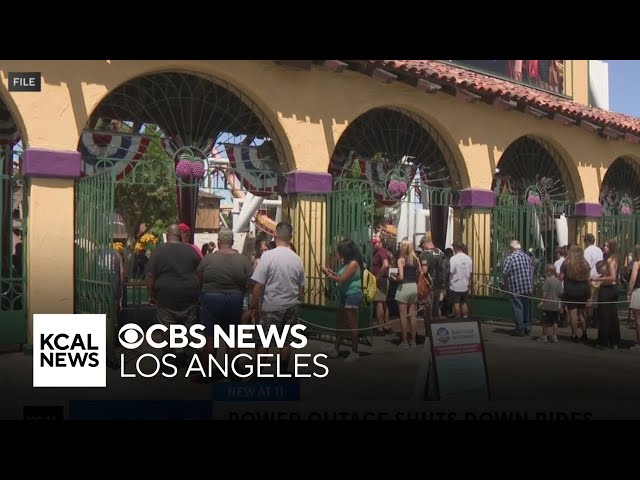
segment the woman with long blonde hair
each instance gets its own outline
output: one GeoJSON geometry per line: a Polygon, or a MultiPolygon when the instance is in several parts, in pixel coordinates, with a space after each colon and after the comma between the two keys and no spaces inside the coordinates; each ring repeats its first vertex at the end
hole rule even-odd
{"type": "Polygon", "coordinates": [[[416,255],[412,241],[404,240],[399,245],[398,271],[397,276],[393,279],[399,284],[395,296],[399,308],[401,329],[401,338],[400,349],[407,349],[415,346],[417,331],[417,318],[416,314],[417,306],[417,275],[421,268],[420,261],[416,255]]]}
{"type": "Polygon", "coordinates": [[[583,249],[577,245],[572,245],[569,250],[566,258],[561,267],[560,278],[564,283],[564,299],[568,311],[573,341],[578,342],[581,338],[586,341],[587,335],[585,311],[586,304],[591,294],[590,283],[591,269],[585,258],[583,249]],[[582,335],[578,337],[578,330],[581,324],[582,335]]]}

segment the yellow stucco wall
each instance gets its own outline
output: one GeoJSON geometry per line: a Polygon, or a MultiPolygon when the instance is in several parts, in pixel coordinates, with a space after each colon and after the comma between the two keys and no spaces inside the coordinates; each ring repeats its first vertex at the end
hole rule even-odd
{"type": "Polygon", "coordinates": [[[574,101],[585,105],[589,104],[589,60],[570,60],[566,66],[564,71],[568,71],[570,76],[567,81],[570,85],[571,92],[568,92],[574,101]]]}
{"type": "Polygon", "coordinates": [[[74,217],[74,180],[64,179],[32,178],[30,182],[29,197],[28,240],[27,245],[28,311],[29,315],[28,330],[29,344],[32,337],[32,314],[37,313],[74,313],[74,241],[73,237],[74,217]]]}
{"type": "MultiPolygon", "coordinates": [[[[179,70],[211,75],[229,83],[240,90],[257,105],[272,123],[285,151],[285,160],[289,167],[310,171],[327,171],[329,157],[335,145],[350,122],[371,108],[388,106],[402,108],[423,117],[435,127],[448,143],[458,164],[463,187],[490,188],[492,174],[502,155],[511,142],[526,134],[537,135],[557,146],[563,155],[572,176],[579,179],[576,183],[576,200],[597,201],[599,184],[608,166],[618,155],[640,155],[640,146],[602,139],[577,127],[566,127],[552,121],[517,112],[503,112],[484,104],[470,104],[445,94],[429,95],[401,83],[383,84],[356,72],[334,73],[317,66],[310,71],[301,71],[277,65],[270,61],[2,61],[1,77],[6,87],[8,71],[42,71],[44,90],[40,93],[12,93],[11,98],[22,120],[29,146],[65,150],[77,148],[79,135],[92,111],[110,90],[136,76],[164,70],[179,70]]],[[[574,99],[582,102],[587,100],[587,61],[573,61],[574,99]]]]}

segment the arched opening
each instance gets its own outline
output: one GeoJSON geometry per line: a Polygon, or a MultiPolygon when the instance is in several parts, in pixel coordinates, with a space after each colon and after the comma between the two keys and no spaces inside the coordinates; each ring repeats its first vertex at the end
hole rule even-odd
{"type": "Polygon", "coordinates": [[[629,157],[619,157],[611,165],[604,176],[600,190],[600,202],[603,207],[603,218],[600,225],[599,238],[600,243],[612,238],[618,241],[621,252],[626,255],[630,254],[635,246],[640,240],[640,164],[629,157]]]}
{"type": "Polygon", "coordinates": [[[389,107],[373,109],[361,115],[350,124],[340,138],[332,155],[329,171],[337,180],[337,185],[354,180],[364,181],[372,189],[375,205],[371,229],[387,238],[389,245],[394,247],[402,238],[407,237],[415,243],[424,233],[430,233],[436,245],[443,249],[451,243],[453,234],[451,206],[455,204],[461,181],[452,152],[446,142],[433,126],[420,117],[404,110],[389,107]]]}
{"type": "Polygon", "coordinates": [[[7,104],[0,99],[0,297],[0,345],[25,343],[26,297],[26,276],[25,239],[24,230],[26,226],[27,208],[25,187],[21,174],[22,143],[18,124],[7,104]]]}
{"type": "MultiPolygon", "coordinates": [[[[134,309],[147,301],[141,281],[144,275],[144,262],[170,223],[183,223],[190,228],[189,242],[197,247],[215,240],[218,229],[227,225],[236,234],[234,248],[242,250],[245,240],[261,234],[272,235],[282,210],[281,177],[287,170],[283,145],[266,117],[249,98],[233,86],[213,77],[183,72],[160,72],[132,79],[110,92],[93,111],[81,135],[78,148],[82,155],[82,178],[78,181],[76,215],[76,309],[80,312],[107,311],[114,320],[117,308],[113,290],[115,249],[123,251],[128,285],[138,289],[134,309]]],[[[130,306],[133,294],[128,289],[123,297],[125,305],[130,306]]]]}
{"type": "Polygon", "coordinates": [[[571,177],[559,152],[544,140],[531,136],[524,136],[514,141],[505,151],[501,157],[494,175],[492,187],[497,195],[501,196],[506,195],[516,197],[518,201],[533,204],[555,201],[575,202],[575,190],[571,177]]]}
{"type": "Polygon", "coordinates": [[[508,252],[508,246],[511,240],[517,239],[533,259],[536,269],[536,274],[542,275],[546,264],[553,263],[555,248],[568,244],[568,227],[567,220],[576,197],[576,190],[563,158],[555,148],[544,140],[531,136],[524,136],[514,141],[504,152],[495,171],[492,187],[497,196],[497,205],[493,212],[492,227],[492,263],[495,271],[499,276],[502,263],[508,252]]]}

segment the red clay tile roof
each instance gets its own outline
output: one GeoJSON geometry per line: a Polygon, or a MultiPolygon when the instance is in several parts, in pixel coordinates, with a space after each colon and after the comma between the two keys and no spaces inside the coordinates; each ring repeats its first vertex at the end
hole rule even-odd
{"type": "Polygon", "coordinates": [[[468,70],[435,60],[367,60],[366,62],[391,73],[408,73],[440,85],[446,84],[458,87],[476,94],[491,94],[508,101],[515,101],[548,112],[558,113],[575,120],[585,120],[594,124],[633,134],[640,134],[640,119],[619,113],[614,113],[601,109],[583,105],[565,98],[522,85],[468,70]]]}

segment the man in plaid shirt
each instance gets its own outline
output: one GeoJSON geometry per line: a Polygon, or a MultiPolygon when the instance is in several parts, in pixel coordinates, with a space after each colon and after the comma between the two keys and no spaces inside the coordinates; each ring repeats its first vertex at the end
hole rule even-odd
{"type": "Polygon", "coordinates": [[[510,255],[505,259],[503,271],[506,281],[507,289],[510,293],[508,297],[511,303],[516,324],[514,334],[518,336],[522,336],[530,334],[532,328],[530,318],[531,311],[530,302],[530,298],[525,298],[518,295],[532,296],[533,292],[533,265],[531,260],[522,250],[519,241],[513,240],[510,244],[510,255]]]}

